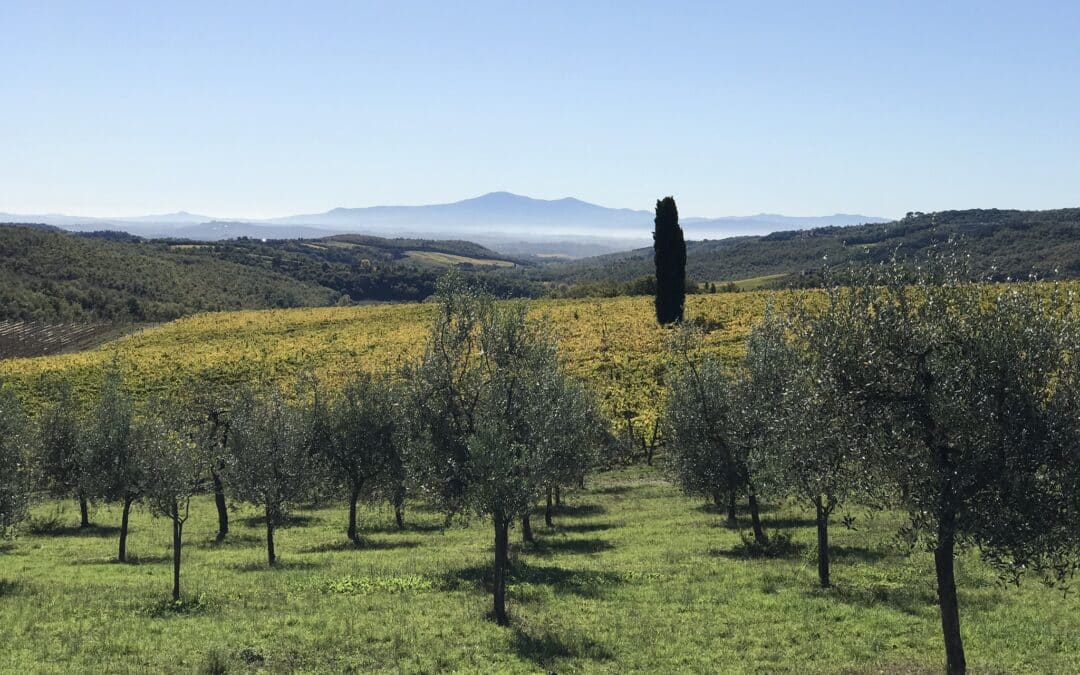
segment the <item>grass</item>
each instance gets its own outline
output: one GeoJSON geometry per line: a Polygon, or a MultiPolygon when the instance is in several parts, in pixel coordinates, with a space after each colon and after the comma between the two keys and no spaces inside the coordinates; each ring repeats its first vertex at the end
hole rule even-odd
{"type": "MultiPolygon", "coordinates": [[[[343,504],[298,510],[293,524],[276,535],[281,566],[266,568],[260,520],[252,510],[235,511],[229,541],[214,545],[216,520],[211,499],[199,498],[185,533],[184,602],[170,603],[169,523],[136,510],[129,546],[138,564],[115,564],[117,509],[97,508],[92,515],[99,528],[78,534],[74,503],[57,520],[55,503],[37,506],[35,534],[25,530],[0,556],[0,671],[57,672],[145,671],[160,672],[360,672],[373,670],[495,672],[936,672],[942,660],[930,554],[905,555],[894,546],[898,515],[855,512],[855,530],[834,527],[834,590],[816,589],[811,520],[798,504],[782,504],[765,512],[766,525],[780,524],[792,541],[768,557],[746,556],[740,533],[723,527],[724,516],[666,485],[655,470],[642,467],[599,475],[586,490],[571,492],[552,529],[535,516],[536,545],[522,545],[516,529],[509,597],[512,626],[502,629],[488,619],[491,539],[490,525],[479,520],[442,529],[443,516],[417,505],[407,515],[409,529],[398,533],[390,510],[370,507],[361,515],[365,544],[358,548],[345,541],[343,504]]],[[[963,628],[973,672],[1080,672],[1080,601],[1034,584],[1002,589],[986,566],[970,554],[958,564],[963,628]]]]}
{"type": "Polygon", "coordinates": [[[484,259],[432,251],[406,251],[403,257],[412,262],[440,266],[446,266],[462,264],[471,264],[476,266],[515,267],[514,262],[498,259],[484,259]]]}

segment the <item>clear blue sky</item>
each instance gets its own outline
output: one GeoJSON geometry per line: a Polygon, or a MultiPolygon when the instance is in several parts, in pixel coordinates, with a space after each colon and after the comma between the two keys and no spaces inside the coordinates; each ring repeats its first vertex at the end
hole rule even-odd
{"type": "Polygon", "coordinates": [[[674,193],[685,215],[717,216],[767,211],[801,215],[847,212],[893,216],[912,210],[982,207],[1048,208],[1080,205],[1080,2],[606,2],[583,0],[572,2],[60,2],[3,0],[0,4],[0,211],[124,215],[186,210],[218,216],[268,216],[320,211],[337,206],[451,201],[498,189],[544,198],[573,196],[610,206],[649,208],[657,196],[674,193]]]}

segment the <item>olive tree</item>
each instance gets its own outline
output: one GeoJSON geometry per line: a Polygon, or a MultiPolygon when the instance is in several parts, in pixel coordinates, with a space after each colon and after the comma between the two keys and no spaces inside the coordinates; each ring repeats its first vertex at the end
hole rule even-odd
{"type": "Polygon", "coordinates": [[[185,415],[184,424],[192,428],[195,437],[200,446],[199,455],[206,464],[206,471],[212,483],[218,526],[215,540],[219,543],[224,541],[228,535],[230,522],[223,475],[228,456],[227,447],[232,406],[235,397],[222,384],[208,375],[195,376],[188,380],[183,388],[186,394],[174,403],[185,415]]]}
{"type": "Polygon", "coordinates": [[[749,451],[754,445],[747,436],[758,430],[745,419],[753,413],[751,404],[739,397],[752,392],[744,378],[740,378],[716,356],[700,350],[700,337],[691,327],[682,327],[673,337],[671,347],[673,360],[661,425],[670,449],[669,465],[673,479],[686,493],[710,497],[718,507],[727,498],[729,527],[736,527],[735,501],[741,493],[748,497],[754,537],[762,546],[768,542],[761,523],[756,487],[752,480],[749,451]]]}
{"type": "Polygon", "coordinates": [[[87,449],[81,420],[71,384],[67,379],[58,382],[39,416],[37,427],[37,461],[40,478],[46,491],[56,498],[76,497],[79,505],[80,528],[90,527],[88,499],[92,488],[89,480],[90,470],[87,460],[87,449]]]}
{"type": "Polygon", "coordinates": [[[756,400],[751,400],[744,413],[755,416],[764,428],[751,452],[757,472],[774,493],[792,495],[813,505],[815,512],[819,584],[823,587],[830,587],[829,520],[836,508],[853,496],[868,494],[875,482],[867,462],[863,461],[863,420],[844,406],[845,398],[816,354],[833,343],[834,336],[809,322],[796,334],[791,323],[768,310],[765,317],[752,331],[747,342],[747,355],[744,363],[748,382],[756,382],[756,400]]]}
{"type": "Polygon", "coordinates": [[[0,537],[8,536],[16,524],[26,517],[30,494],[30,468],[28,460],[29,425],[22,407],[14,393],[0,384],[0,537]]]}
{"type": "Polygon", "coordinates": [[[92,495],[108,502],[121,504],[122,510],[117,560],[127,562],[127,541],[131,506],[143,493],[147,477],[146,467],[142,451],[150,439],[149,432],[137,426],[133,400],[124,387],[118,369],[112,368],[106,371],[102,384],[91,407],[86,430],[86,456],[92,495]]]}
{"type": "Polygon", "coordinates": [[[312,442],[313,432],[313,416],[309,405],[288,402],[279,390],[269,386],[245,389],[234,404],[227,443],[228,457],[224,472],[227,486],[238,500],[261,507],[265,516],[267,556],[268,563],[273,566],[277,560],[274,542],[274,532],[285,520],[290,506],[311,492],[311,474],[314,467],[312,442]]]}
{"type": "Polygon", "coordinates": [[[823,338],[814,342],[816,354],[851,405],[849,419],[875,422],[874,433],[881,439],[866,456],[868,462],[883,469],[892,480],[898,498],[911,516],[910,533],[933,551],[948,672],[965,673],[966,663],[961,634],[954,565],[957,549],[973,545],[1009,579],[1031,569],[1070,570],[1066,533],[1075,526],[1070,505],[1076,486],[1064,484],[1075,472],[1076,436],[1067,429],[1080,414],[1075,391],[1077,301],[1069,287],[1056,284],[985,285],[968,283],[952,263],[931,260],[928,271],[914,277],[896,263],[855,277],[846,288],[830,288],[827,299],[806,321],[823,338]]]}
{"type": "Polygon", "coordinates": [[[589,400],[561,369],[554,339],[544,325],[526,321],[524,305],[498,305],[452,273],[441,281],[433,333],[419,365],[412,372],[415,427],[410,461],[424,491],[441,502],[448,513],[469,512],[490,519],[494,530],[493,606],[495,619],[501,626],[509,623],[505,602],[510,524],[534,507],[549,481],[555,453],[572,438],[577,442],[590,437],[592,430],[574,427],[582,420],[594,419],[584,408],[589,400]]]}
{"type": "Polygon", "coordinates": [[[403,495],[399,499],[395,489],[401,485],[401,478],[395,473],[400,463],[397,428],[400,422],[402,414],[390,377],[361,372],[346,384],[339,396],[325,405],[318,405],[316,450],[324,457],[333,476],[347,488],[349,506],[347,536],[358,546],[361,541],[357,528],[357,504],[365,492],[376,495],[381,483],[386,482],[390,488],[386,491],[395,504],[397,516],[401,518],[403,495]]]}
{"type": "Polygon", "coordinates": [[[161,417],[153,416],[144,419],[140,425],[146,438],[144,459],[149,476],[145,488],[145,498],[154,514],[170,519],[172,528],[173,576],[172,599],[179,602],[181,596],[180,578],[183,528],[189,516],[191,498],[201,490],[206,463],[202,455],[200,445],[196,443],[190,431],[179,428],[175,421],[171,424],[161,417]]]}

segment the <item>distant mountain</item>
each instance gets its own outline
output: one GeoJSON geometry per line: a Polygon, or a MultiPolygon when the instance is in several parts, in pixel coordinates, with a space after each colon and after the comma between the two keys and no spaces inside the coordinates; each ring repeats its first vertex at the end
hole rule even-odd
{"type": "Polygon", "coordinates": [[[505,192],[493,192],[474,198],[446,204],[414,206],[379,206],[359,208],[336,208],[323,213],[292,216],[265,221],[277,224],[325,225],[346,228],[362,228],[375,230],[428,229],[440,230],[468,228],[482,231],[494,228],[510,233],[523,228],[550,234],[595,234],[601,232],[639,233],[642,227],[651,225],[652,214],[648,211],[608,208],[572,198],[541,200],[505,192]]]}
{"type": "MultiPolygon", "coordinates": [[[[652,211],[609,208],[572,198],[542,200],[505,192],[494,192],[474,198],[446,204],[418,206],[380,206],[361,208],[337,208],[323,213],[292,216],[265,221],[270,223],[316,225],[377,230],[424,229],[450,230],[455,228],[467,236],[471,233],[491,234],[491,229],[508,234],[584,235],[640,238],[652,232],[652,211]]],[[[887,218],[847,214],[835,214],[830,216],[796,217],[773,214],[759,214],[754,216],[733,216],[718,218],[691,217],[682,219],[688,238],[694,239],[769,233],[774,231],[825,226],[889,222],[887,218]]]]}
{"type": "MultiPolygon", "coordinates": [[[[44,223],[76,231],[119,230],[149,238],[178,237],[210,241],[239,236],[271,239],[320,237],[340,233],[361,233],[397,237],[480,240],[497,251],[578,257],[639,246],[651,240],[653,212],[646,210],[610,208],[572,198],[545,200],[504,192],[495,192],[451,203],[414,206],[379,206],[356,208],[335,208],[325,212],[260,220],[243,218],[223,221],[183,211],[158,215],[112,218],[93,218],[55,214],[24,216],[0,213],[0,221],[44,223]]],[[[682,221],[688,240],[766,234],[775,231],[834,225],[887,222],[884,218],[843,214],[815,217],[795,217],[772,214],[716,218],[683,217],[682,221]]]]}
{"type": "Polygon", "coordinates": [[[195,214],[184,211],[165,214],[115,218],[110,220],[116,220],[121,222],[162,224],[166,223],[179,224],[184,224],[201,223],[214,220],[212,217],[195,214]]]}

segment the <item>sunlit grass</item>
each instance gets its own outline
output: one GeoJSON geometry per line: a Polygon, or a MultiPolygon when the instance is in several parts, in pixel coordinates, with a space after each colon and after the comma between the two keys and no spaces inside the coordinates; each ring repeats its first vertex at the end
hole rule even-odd
{"type": "MultiPolygon", "coordinates": [[[[369,508],[363,515],[365,544],[358,549],[346,540],[344,505],[302,509],[278,537],[279,568],[267,569],[259,514],[245,509],[235,511],[229,542],[214,545],[216,518],[211,499],[198,499],[185,535],[184,603],[170,605],[170,532],[167,522],[137,511],[129,544],[134,564],[114,564],[118,512],[108,507],[94,510],[96,529],[79,534],[73,503],[54,524],[55,503],[37,506],[34,520],[0,556],[0,672],[93,672],[112,671],[193,672],[219,662],[231,670],[392,671],[821,672],[935,672],[942,659],[930,554],[907,555],[894,543],[899,516],[854,509],[855,529],[834,528],[834,590],[816,590],[810,515],[793,503],[765,512],[768,524],[792,533],[795,546],[783,559],[750,559],[739,554],[740,533],[723,528],[723,516],[669,487],[653,469],[637,468],[604,474],[568,498],[552,530],[534,517],[538,543],[523,546],[515,529],[514,572],[509,592],[512,626],[502,629],[488,619],[490,598],[485,589],[491,557],[491,527],[483,520],[443,529],[443,515],[416,507],[407,514],[408,530],[397,532],[390,509],[369,508]]],[[[1080,601],[1034,584],[1004,589],[974,556],[966,556],[958,566],[963,626],[971,667],[980,672],[1080,672],[1080,601]]]]}

